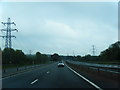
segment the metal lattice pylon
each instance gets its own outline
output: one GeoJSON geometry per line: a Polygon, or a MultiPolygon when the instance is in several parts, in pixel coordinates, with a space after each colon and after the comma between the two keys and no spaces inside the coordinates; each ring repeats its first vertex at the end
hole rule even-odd
{"type": "Polygon", "coordinates": [[[13,35],[11,35],[11,31],[17,31],[18,33],[18,30],[16,29],[11,29],[11,25],[13,24],[16,25],[13,21],[12,23],[10,18],[8,18],[7,22],[1,22],[4,26],[5,24],[7,28],[3,29],[0,30],[2,31],[6,31],[6,35],[4,36],[0,36],[1,37],[5,38],[5,48],[12,48],[12,44],[11,39],[13,37],[17,38],[13,35]]]}

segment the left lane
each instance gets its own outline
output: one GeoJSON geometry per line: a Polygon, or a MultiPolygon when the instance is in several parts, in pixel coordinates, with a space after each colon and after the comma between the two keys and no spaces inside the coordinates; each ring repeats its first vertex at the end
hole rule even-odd
{"type": "Polygon", "coordinates": [[[15,75],[5,78],[2,79],[2,88],[29,88],[29,87],[31,83],[32,82],[36,80],[38,78],[36,76],[40,75],[38,76],[41,77],[41,78],[46,75],[47,72],[51,70],[50,69],[49,67],[53,67],[54,65],[55,64],[57,63],[54,63],[54,64],[52,64],[38,68],[33,70],[22,73],[15,75]]]}

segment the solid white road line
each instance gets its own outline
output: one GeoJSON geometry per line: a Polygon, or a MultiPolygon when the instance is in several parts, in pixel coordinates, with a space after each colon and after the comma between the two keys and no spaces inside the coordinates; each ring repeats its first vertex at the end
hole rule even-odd
{"type": "Polygon", "coordinates": [[[29,84],[33,84],[39,80],[37,79],[32,82],[29,84]]]}
{"type": "Polygon", "coordinates": [[[72,69],[67,65],[65,64],[68,68],[76,74],[89,83],[96,88],[100,90],[104,90],[92,82],[81,75],[72,69]]]}

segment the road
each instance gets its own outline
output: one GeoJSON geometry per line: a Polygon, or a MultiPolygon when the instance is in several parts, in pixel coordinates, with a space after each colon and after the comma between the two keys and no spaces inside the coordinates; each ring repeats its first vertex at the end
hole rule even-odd
{"type": "Polygon", "coordinates": [[[93,85],[92,85],[82,78],[72,71],[65,65],[65,67],[62,67],[58,68],[57,65],[57,61],[56,63],[50,64],[46,66],[41,67],[33,70],[18,74],[12,76],[6,77],[2,79],[2,83],[3,87],[1,88],[97,88],[93,85]]]}

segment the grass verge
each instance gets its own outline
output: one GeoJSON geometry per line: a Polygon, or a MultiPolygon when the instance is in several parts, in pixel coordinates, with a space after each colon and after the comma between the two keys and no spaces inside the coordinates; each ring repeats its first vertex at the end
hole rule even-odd
{"type": "MultiPolygon", "coordinates": [[[[18,64],[20,65],[14,64],[4,64],[3,66],[2,64],[2,69],[8,69],[12,68],[23,67],[27,66],[38,65],[36,64],[18,64]]],[[[51,64],[52,62],[50,60],[49,62],[39,63],[37,64],[51,64]]]]}

